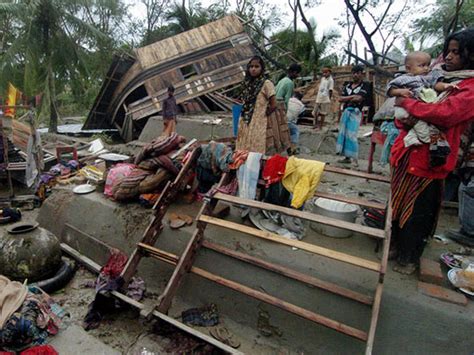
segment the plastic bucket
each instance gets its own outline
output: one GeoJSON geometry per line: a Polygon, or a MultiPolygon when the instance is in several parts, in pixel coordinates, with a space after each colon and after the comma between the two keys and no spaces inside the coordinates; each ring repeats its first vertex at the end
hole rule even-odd
{"type": "MultiPolygon", "coordinates": [[[[321,215],[340,220],[354,223],[357,217],[358,210],[358,206],[338,201],[323,198],[319,198],[315,200],[312,206],[312,211],[320,215],[321,215]]],[[[328,226],[320,223],[312,222],[310,227],[317,232],[330,237],[339,238],[346,238],[351,236],[353,232],[344,229],[328,226]]]]}
{"type": "Polygon", "coordinates": [[[238,130],[238,126],[242,110],[242,105],[240,104],[234,104],[232,107],[233,125],[233,132],[234,136],[237,136],[238,130]]]}

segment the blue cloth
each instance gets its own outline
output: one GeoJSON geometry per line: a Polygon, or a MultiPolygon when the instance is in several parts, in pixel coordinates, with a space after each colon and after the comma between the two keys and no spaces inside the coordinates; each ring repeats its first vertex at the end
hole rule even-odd
{"type": "Polygon", "coordinates": [[[459,187],[459,218],[462,231],[469,236],[474,237],[474,218],[473,220],[474,212],[474,180],[472,176],[467,184],[461,183],[459,187]]]}
{"type": "Polygon", "coordinates": [[[299,133],[300,135],[299,129],[296,123],[288,121],[288,126],[290,134],[290,142],[293,144],[298,144],[299,140],[299,133]]]}
{"type": "Polygon", "coordinates": [[[236,136],[237,136],[238,132],[238,126],[242,110],[242,105],[240,104],[235,104],[232,106],[233,124],[233,135],[236,136]]]}
{"type": "Polygon", "coordinates": [[[256,196],[256,191],[258,180],[260,173],[260,162],[262,155],[261,153],[250,152],[245,163],[239,167],[237,174],[239,189],[238,193],[239,197],[253,200],[256,196]]]}
{"type": "Polygon", "coordinates": [[[393,146],[395,139],[399,136],[399,131],[396,127],[393,121],[384,121],[381,126],[380,129],[382,133],[386,134],[386,137],[381,155],[380,162],[383,165],[389,163],[391,148],[393,146]]]}
{"type": "Polygon", "coordinates": [[[339,129],[339,134],[337,138],[336,147],[336,153],[337,153],[346,157],[351,158],[358,159],[358,142],[357,135],[362,115],[360,109],[353,107],[347,107],[343,112],[341,118],[339,129]]]}

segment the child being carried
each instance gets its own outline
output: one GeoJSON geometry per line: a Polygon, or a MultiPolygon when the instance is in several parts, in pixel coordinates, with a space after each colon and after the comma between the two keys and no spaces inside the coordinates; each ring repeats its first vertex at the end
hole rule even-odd
{"type": "MultiPolygon", "coordinates": [[[[412,97],[430,103],[438,100],[437,93],[452,89],[456,87],[455,85],[441,82],[443,75],[441,70],[434,70],[430,71],[431,56],[425,52],[417,51],[408,54],[405,59],[405,65],[407,73],[399,76],[389,82],[387,93],[389,97],[412,97]]],[[[427,123],[419,119],[416,124],[412,127],[404,139],[404,143],[406,147],[413,145],[420,145],[424,143],[430,143],[430,162],[431,166],[440,166],[445,164],[447,157],[451,151],[449,144],[446,139],[444,133],[435,126],[427,123]]],[[[402,120],[410,116],[403,108],[395,107],[395,118],[402,120]]]]}

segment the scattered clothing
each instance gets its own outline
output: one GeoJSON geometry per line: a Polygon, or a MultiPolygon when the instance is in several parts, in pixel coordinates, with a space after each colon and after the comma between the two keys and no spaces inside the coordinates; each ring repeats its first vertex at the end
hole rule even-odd
{"type": "Polygon", "coordinates": [[[177,149],[181,143],[185,141],[184,137],[180,136],[175,132],[174,132],[168,136],[161,136],[155,139],[144,147],[136,157],[134,162],[137,166],[142,161],[146,159],[159,156],[168,154],[173,151],[177,149]]]}
{"type": "Polygon", "coordinates": [[[325,163],[317,161],[301,159],[294,157],[290,157],[286,164],[285,174],[282,181],[284,187],[293,194],[291,203],[291,207],[299,209],[307,200],[313,196],[320,181],[325,167],[325,163]]]}
{"type": "Polygon", "coordinates": [[[359,151],[357,134],[359,128],[362,115],[360,109],[353,107],[348,107],[343,111],[339,127],[339,133],[337,138],[336,147],[336,153],[349,158],[358,159],[358,151],[359,151]]]}
{"type": "Polygon", "coordinates": [[[219,316],[216,304],[211,304],[200,308],[193,308],[182,312],[181,316],[183,323],[198,326],[208,327],[213,326],[219,324],[219,316]]]}
{"type": "Polygon", "coordinates": [[[264,202],[285,207],[290,207],[291,202],[290,193],[286,189],[280,181],[276,183],[272,183],[269,187],[266,188],[265,193],[264,202]]]}
{"type": "Polygon", "coordinates": [[[110,292],[118,290],[123,286],[124,280],[120,275],[127,262],[128,258],[124,253],[117,249],[112,249],[108,261],[101,269],[99,275],[94,283],[96,294],[94,299],[90,305],[89,303],[88,311],[83,322],[83,326],[86,331],[98,328],[103,317],[106,313],[114,311],[120,308],[120,302],[110,296],[110,292]]]}
{"type": "Polygon", "coordinates": [[[232,179],[232,181],[228,184],[217,188],[217,191],[222,193],[235,196],[238,190],[238,181],[237,177],[236,177],[232,179]]]}
{"type": "Polygon", "coordinates": [[[20,355],[59,355],[59,353],[50,345],[41,345],[39,346],[35,346],[21,352],[20,355]]]}
{"type": "Polygon", "coordinates": [[[229,169],[233,170],[237,170],[240,166],[244,164],[248,156],[249,152],[246,150],[235,150],[232,156],[232,163],[229,164],[229,169]]]}
{"type": "Polygon", "coordinates": [[[262,176],[266,183],[266,187],[277,182],[281,181],[285,173],[285,169],[288,158],[280,156],[279,154],[274,155],[266,161],[263,171],[262,176]]]}
{"type": "Polygon", "coordinates": [[[134,164],[122,163],[118,163],[110,169],[107,175],[106,181],[105,183],[104,194],[109,197],[113,197],[112,189],[115,184],[120,180],[126,177],[130,176],[133,170],[136,166],[134,164]]]}
{"type": "Polygon", "coordinates": [[[140,277],[132,277],[132,278],[127,288],[126,296],[127,296],[135,300],[135,301],[139,301],[143,299],[146,290],[145,281],[140,277]]]}
{"type": "Polygon", "coordinates": [[[7,208],[0,209],[0,217],[7,218],[9,218],[8,222],[16,222],[20,220],[21,220],[22,217],[21,210],[17,208],[11,208],[5,207],[7,208]]]}
{"type": "Polygon", "coordinates": [[[36,287],[31,287],[22,304],[8,319],[0,330],[0,348],[7,350],[19,351],[28,346],[45,344],[49,335],[55,335],[62,326],[63,320],[68,315],[53,299],[36,287]]]}
{"type": "Polygon", "coordinates": [[[209,144],[201,146],[202,151],[197,161],[198,166],[210,170],[215,174],[219,174],[222,172],[229,172],[229,165],[232,161],[233,153],[231,148],[225,144],[212,141],[209,144]]]}
{"type": "Polygon", "coordinates": [[[240,167],[237,173],[238,182],[239,186],[239,192],[238,190],[239,197],[253,200],[256,196],[256,191],[258,180],[260,173],[260,161],[263,154],[251,152],[249,154],[245,164],[240,167]]]}
{"type": "Polygon", "coordinates": [[[11,281],[4,276],[0,275],[0,330],[2,329],[5,323],[16,310],[21,307],[22,304],[26,297],[28,291],[26,287],[19,282],[15,281],[11,281]]]}

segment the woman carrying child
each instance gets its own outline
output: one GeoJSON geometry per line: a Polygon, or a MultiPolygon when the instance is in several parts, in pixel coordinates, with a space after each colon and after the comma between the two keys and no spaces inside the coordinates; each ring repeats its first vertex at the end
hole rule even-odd
{"type": "Polygon", "coordinates": [[[461,135],[474,118],[474,27],[449,35],[445,42],[443,51],[444,63],[443,81],[456,85],[453,89],[442,93],[435,103],[427,103],[411,98],[398,97],[395,104],[405,109],[412,117],[402,120],[395,120],[401,131],[393,146],[391,159],[392,171],[391,194],[392,198],[393,238],[393,251],[398,253],[395,271],[409,275],[415,271],[428,239],[435,231],[442,197],[443,183],[448,173],[454,170],[457,161],[461,135]],[[433,167],[430,157],[430,143],[406,146],[404,139],[415,124],[418,119],[438,127],[442,132],[451,149],[444,164],[433,167]]]}

